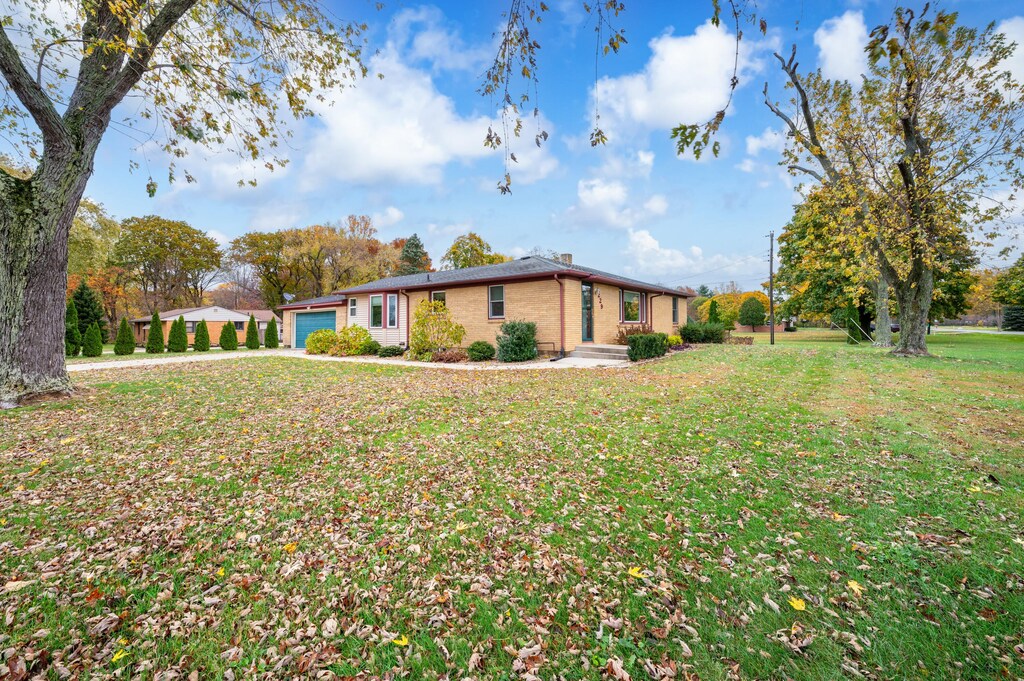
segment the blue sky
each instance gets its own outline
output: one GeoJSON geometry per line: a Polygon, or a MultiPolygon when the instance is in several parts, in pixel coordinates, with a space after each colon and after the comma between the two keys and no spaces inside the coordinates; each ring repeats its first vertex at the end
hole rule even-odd
{"type": "MultiPolygon", "coordinates": [[[[436,263],[455,236],[473,229],[501,252],[517,256],[535,247],[573,254],[577,262],[662,283],[692,285],[733,281],[752,289],[766,279],[768,232],[783,228],[797,199],[794,180],[778,167],[779,125],[761,101],[765,81],[777,99],[786,97],[770,52],[796,44],[803,69],[820,67],[831,77],[855,77],[864,62],[860,49],[868,30],[888,18],[893,3],[759,0],[770,27],[767,37],[748,30],[741,53],[742,81],[720,135],[722,155],[697,161],[677,158],[668,131],[678,122],[700,122],[723,105],[734,47],[730,32],[707,24],[709,1],[671,3],[631,1],[619,19],[630,43],[617,55],[596,60],[593,27],[576,0],[550,0],[551,10],[537,36],[542,44],[538,103],[549,140],[539,151],[532,142],[537,126],[528,119],[524,137],[512,143],[521,163],[513,167],[513,194],[501,197],[495,187],[503,173],[502,154],[483,149],[487,126],[498,122],[493,103],[476,93],[491,56],[502,2],[386,3],[381,11],[363,0],[335,6],[338,16],[368,21],[370,73],[382,72],[337,95],[319,118],[294,124],[289,167],[270,176],[227,153],[193,157],[179,167],[195,174],[199,183],[162,184],[155,199],[145,195],[146,175],[164,180],[165,160],[137,149],[113,129],[101,147],[87,192],[118,218],[153,213],[184,220],[224,240],[253,229],[265,230],[341,220],[349,214],[372,214],[383,239],[419,233],[436,263]],[[595,109],[595,92],[609,144],[594,150],[587,141],[595,109]],[[257,188],[236,188],[237,179],[258,178],[257,188]],[[141,170],[129,173],[130,160],[142,162],[141,170]]],[[[1024,8],[1014,0],[964,0],[942,4],[970,24],[1000,23],[1013,38],[1024,44],[1024,8]]],[[[1024,54],[1014,60],[1024,78],[1024,54]]]]}

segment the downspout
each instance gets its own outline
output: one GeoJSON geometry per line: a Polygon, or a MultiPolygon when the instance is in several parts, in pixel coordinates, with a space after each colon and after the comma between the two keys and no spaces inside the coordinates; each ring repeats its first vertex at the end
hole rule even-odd
{"type": "Polygon", "coordinates": [[[405,298],[406,304],[406,320],[405,324],[406,332],[405,345],[407,350],[409,349],[410,333],[410,328],[411,324],[410,317],[410,300],[408,294],[403,290],[399,290],[399,294],[405,298]]]}
{"type": "Polygon", "coordinates": [[[565,357],[565,319],[564,280],[560,279],[558,274],[553,274],[555,281],[559,284],[560,290],[560,346],[559,355],[554,361],[565,357]]]}

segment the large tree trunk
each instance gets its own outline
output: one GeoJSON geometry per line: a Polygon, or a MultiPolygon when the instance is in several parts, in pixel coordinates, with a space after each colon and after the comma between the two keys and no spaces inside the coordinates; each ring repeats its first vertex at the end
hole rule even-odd
{"type": "Polygon", "coordinates": [[[876,329],[873,341],[873,345],[877,347],[893,347],[891,324],[891,316],[889,310],[889,290],[890,284],[884,274],[880,274],[875,286],[875,317],[876,329]]]}
{"type": "Polygon", "coordinates": [[[931,267],[919,265],[911,270],[911,275],[905,280],[897,283],[894,288],[899,309],[898,315],[900,326],[899,339],[894,350],[894,354],[907,356],[920,355],[928,355],[926,340],[929,314],[934,287],[934,272],[931,267]]]}
{"type": "Polygon", "coordinates": [[[65,297],[67,282],[67,244],[70,227],[92,168],[94,145],[89,153],[69,152],[70,158],[56,160],[44,157],[32,178],[20,179],[0,172],[0,408],[8,408],[31,396],[70,392],[70,382],[65,369],[64,344],[65,297]]]}

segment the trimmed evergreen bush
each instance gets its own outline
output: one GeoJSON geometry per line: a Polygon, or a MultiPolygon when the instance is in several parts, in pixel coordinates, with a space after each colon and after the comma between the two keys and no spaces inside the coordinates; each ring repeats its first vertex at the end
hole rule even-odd
{"type": "Polygon", "coordinates": [[[83,279],[72,295],[78,315],[78,327],[83,338],[89,326],[93,323],[97,324],[100,332],[101,342],[105,342],[108,336],[107,331],[107,321],[100,296],[93,289],[89,287],[83,279]]]}
{"type": "Polygon", "coordinates": [[[393,345],[391,346],[384,346],[379,349],[377,353],[379,357],[385,358],[390,357],[395,357],[403,355],[405,351],[401,346],[393,345]]]}
{"type": "Polygon", "coordinates": [[[679,334],[683,342],[699,344],[702,343],[709,343],[720,344],[725,342],[725,331],[724,326],[720,323],[712,323],[690,322],[678,328],[679,334]]]}
{"type": "Polygon", "coordinates": [[[210,340],[209,331],[205,320],[201,320],[198,324],[194,335],[193,348],[195,352],[205,352],[210,350],[210,340]]]}
{"type": "Polygon", "coordinates": [[[77,356],[81,350],[82,343],[83,339],[78,324],[78,316],[76,307],[73,298],[67,302],[66,314],[65,335],[65,348],[66,356],[71,357],[77,356]]]}
{"type": "Polygon", "coordinates": [[[629,336],[627,341],[628,345],[628,357],[631,361],[635,361],[663,356],[667,351],[669,346],[668,339],[668,335],[663,333],[653,333],[649,334],[636,334],[629,336]]]}
{"type": "Polygon", "coordinates": [[[497,338],[497,359],[502,362],[519,362],[531,360],[537,357],[536,339],[536,326],[535,322],[519,321],[507,321],[500,326],[500,334],[497,338]]]}
{"type": "Polygon", "coordinates": [[[278,330],[276,319],[272,316],[264,333],[264,344],[267,349],[275,349],[279,347],[278,330]]]}
{"type": "Polygon", "coordinates": [[[1010,305],[1004,307],[1003,322],[1002,329],[1006,331],[1024,331],[1024,306],[1010,305]]]}
{"type": "Polygon", "coordinates": [[[334,331],[330,329],[319,329],[311,333],[306,337],[305,344],[305,352],[312,355],[323,354],[327,354],[338,341],[338,334],[334,331]]]}
{"type": "Polygon", "coordinates": [[[99,325],[94,321],[88,328],[84,338],[82,351],[84,356],[89,357],[97,357],[103,354],[103,342],[99,325]]]}
{"type": "Polygon", "coordinates": [[[231,351],[238,349],[238,343],[237,334],[233,322],[225,322],[222,326],[219,339],[219,345],[222,350],[231,351]]]}
{"type": "Polygon", "coordinates": [[[179,316],[172,324],[169,332],[167,346],[168,351],[177,353],[187,351],[188,346],[186,326],[183,316],[179,316]]]}
{"type": "Polygon", "coordinates": [[[372,338],[369,342],[365,343],[361,346],[359,354],[362,355],[377,355],[382,347],[380,343],[372,338]]]}
{"type": "Polygon", "coordinates": [[[115,342],[114,351],[116,355],[126,355],[133,354],[135,350],[135,339],[129,324],[127,318],[122,318],[119,327],[115,342]]]}
{"type": "Polygon", "coordinates": [[[258,325],[253,315],[250,316],[246,329],[246,336],[245,345],[247,349],[254,350],[259,349],[260,343],[258,325]]]}
{"type": "Polygon", "coordinates": [[[156,354],[163,353],[165,349],[162,325],[158,312],[154,312],[151,321],[149,332],[147,339],[146,350],[146,354],[156,354]]]}
{"type": "Polygon", "coordinates": [[[485,341],[476,341],[468,346],[467,351],[468,356],[471,361],[485,361],[493,359],[496,353],[495,347],[491,344],[485,341]]]}
{"type": "Polygon", "coordinates": [[[712,299],[709,306],[707,324],[721,324],[721,319],[718,301],[712,299]]]}

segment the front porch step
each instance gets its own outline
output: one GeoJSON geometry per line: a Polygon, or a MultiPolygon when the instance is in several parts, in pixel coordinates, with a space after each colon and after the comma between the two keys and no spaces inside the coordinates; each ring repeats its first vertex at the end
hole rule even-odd
{"type": "Polygon", "coordinates": [[[574,357],[615,360],[628,360],[628,350],[626,346],[597,344],[579,345],[575,350],[568,354],[570,357],[574,357]]]}

